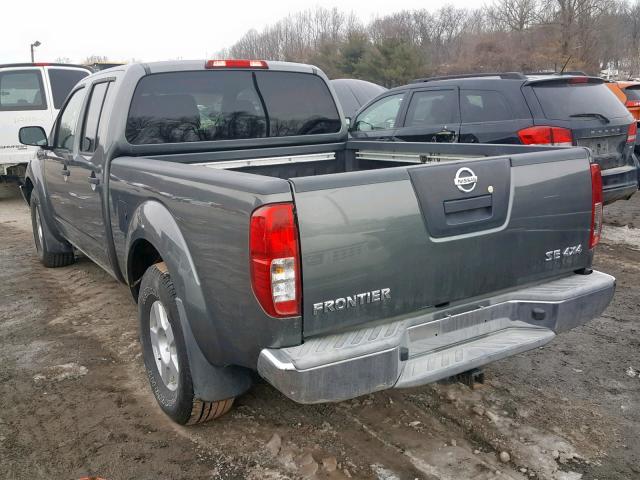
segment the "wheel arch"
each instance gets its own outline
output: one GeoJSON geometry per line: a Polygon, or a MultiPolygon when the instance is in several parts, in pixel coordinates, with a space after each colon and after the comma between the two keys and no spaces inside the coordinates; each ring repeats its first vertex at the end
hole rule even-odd
{"type": "Polygon", "coordinates": [[[216,330],[215,320],[210,314],[200,280],[187,243],[174,217],[164,204],[156,200],[147,200],[139,206],[131,217],[126,254],[126,280],[133,293],[138,291],[140,279],[148,267],[159,262],[164,262],[176,290],[176,302],[187,350],[195,394],[200,400],[213,401],[222,400],[239,395],[248,389],[252,383],[252,376],[249,370],[236,366],[217,366],[227,364],[222,358],[207,358],[203,352],[202,343],[207,341],[207,350],[222,351],[216,345],[220,340],[216,330]]]}

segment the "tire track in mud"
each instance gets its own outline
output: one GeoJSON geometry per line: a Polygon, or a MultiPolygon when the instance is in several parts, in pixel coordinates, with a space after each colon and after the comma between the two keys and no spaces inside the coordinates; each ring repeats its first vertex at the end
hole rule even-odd
{"type": "MultiPolygon", "coordinates": [[[[568,460],[584,458],[564,437],[564,431],[553,432],[527,424],[526,419],[497,409],[491,397],[499,397],[507,404],[510,393],[490,384],[477,391],[458,385],[438,385],[403,391],[383,392],[339,404],[309,406],[297,405],[263,382],[239,399],[230,414],[215,422],[190,429],[173,425],[159,410],[146,383],[138,342],[136,310],[128,289],[83,257],[76,264],[60,269],[41,268],[33,251],[28,212],[24,206],[9,214],[0,201],[0,276],[5,300],[0,315],[2,342],[16,345],[14,368],[0,370],[0,379],[8,375],[16,391],[10,394],[1,388],[3,400],[18,402],[20,398],[48,397],[45,410],[36,399],[0,415],[0,427],[11,421],[10,430],[22,430],[22,436],[11,435],[9,453],[14,456],[34,445],[40,447],[23,462],[11,463],[18,479],[26,467],[47,473],[94,473],[110,478],[166,478],[168,471],[171,478],[297,478],[305,471],[300,459],[310,452],[320,467],[314,478],[445,479],[472,478],[553,479],[572,478],[567,465],[553,459],[552,445],[568,460]],[[89,375],[78,379],[42,385],[16,378],[25,371],[31,375],[50,363],[71,361],[89,367],[89,375]],[[283,444],[275,456],[266,451],[265,446],[274,433],[281,436],[283,444]],[[329,472],[322,468],[321,459],[336,457],[338,470],[329,472]],[[496,455],[505,448],[514,461],[502,465],[496,455]],[[29,321],[37,322],[37,329],[21,331],[29,321]],[[165,453],[176,444],[180,446],[172,456],[165,453]],[[475,406],[485,410],[481,416],[473,413],[475,406]],[[85,451],[78,449],[77,441],[85,442],[85,451]],[[69,439],[58,438],[62,428],[69,439]],[[69,451],[60,459],[61,449],[69,451]],[[24,301],[13,298],[23,294],[24,301]],[[109,467],[115,461],[120,468],[109,467]]],[[[0,454],[8,442],[0,442],[0,454]]]]}

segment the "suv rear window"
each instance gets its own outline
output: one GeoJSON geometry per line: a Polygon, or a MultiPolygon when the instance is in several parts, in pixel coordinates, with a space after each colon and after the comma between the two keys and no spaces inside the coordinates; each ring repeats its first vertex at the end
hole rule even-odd
{"type": "Polygon", "coordinates": [[[44,92],[42,78],[40,71],[32,69],[33,70],[15,70],[0,72],[0,111],[41,110],[45,110],[47,107],[44,92]]]}
{"type": "Polygon", "coordinates": [[[264,71],[198,71],[153,74],[142,78],[136,88],[132,101],[126,126],[126,139],[133,144],[150,144],[245,139],[335,133],[341,130],[341,121],[334,101],[324,81],[319,77],[311,74],[292,72],[264,71]]]}
{"type": "Polygon", "coordinates": [[[571,119],[572,115],[587,113],[601,114],[609,118],[629,116],[628,112],[624,105],[618,99],[603,83],[569,83],[565,81],[542,82],[533,85],[533,89],[540,103],[546,117],[550,119],[565,120],[571,119]]]}
{"type": "Polygon", "coordinates": [[[49,68],[48,73],[51,85],[54,107],[56,109],[60,109],[72,88],[83,78],[89,75],[89,71],[53,68],[49,68]]]}

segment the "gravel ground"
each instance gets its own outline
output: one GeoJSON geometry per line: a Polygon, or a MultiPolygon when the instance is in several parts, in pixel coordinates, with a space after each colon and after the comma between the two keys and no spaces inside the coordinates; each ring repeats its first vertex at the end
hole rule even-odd
{"type": "Polygon", "coordinates": [[[640,195],[608,207],[604,244],[598,248],[596,267],[617,277],[618,287],[614,300],[602,317],[563,335],[545,347],[487,366],[485,385],[473,389],[458,383],[431,385],[408,390],[392,390],[337,404],[306,406],[295,404],[263,382],[239,399],[231,413],[213,423],[186,428],[173,425],[156,406],[145,377],[137,337],[136,308],[127,289],[83,257],[73,266],[51,270],[40,266],[34,253],[28,209],[11,188],[0,187],[0,456],[0,479],[75,479],[94,474],[109,479],[278,479],[282,478],[445,479],[636,479],[640,477],[640,344],[638,317],[640,266],[640,195]]]}

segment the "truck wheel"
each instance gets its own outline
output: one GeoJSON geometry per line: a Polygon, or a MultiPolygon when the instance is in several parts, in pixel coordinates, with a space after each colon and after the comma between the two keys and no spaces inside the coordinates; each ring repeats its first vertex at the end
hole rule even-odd
{"type": "Polygon", "coordinates": [[[30,206],[31,212],[32,226],[36,250],[41,262],[45,267],[54,268],[66,266],[75,262],[75,256],[73,251],[58,253],[51,252],[48,248],[47,243],[47,236],[48,228],[46,223],[42,220],[40,207],[38,199],[35,195],[32,198],[30,206]]]}
{"type": "Polygon", "coordinates": [[[234,398],[217,401],[205,401],[195,398],[187,354],[175,300],[175,289],[165,264],[163,262],[150,266],[142,277],[138,303],[141,341],[145,366],[152,390],[162,410],[178,424],[191,425],[215,419],[227,413],[233,404],[234,398]]]}

